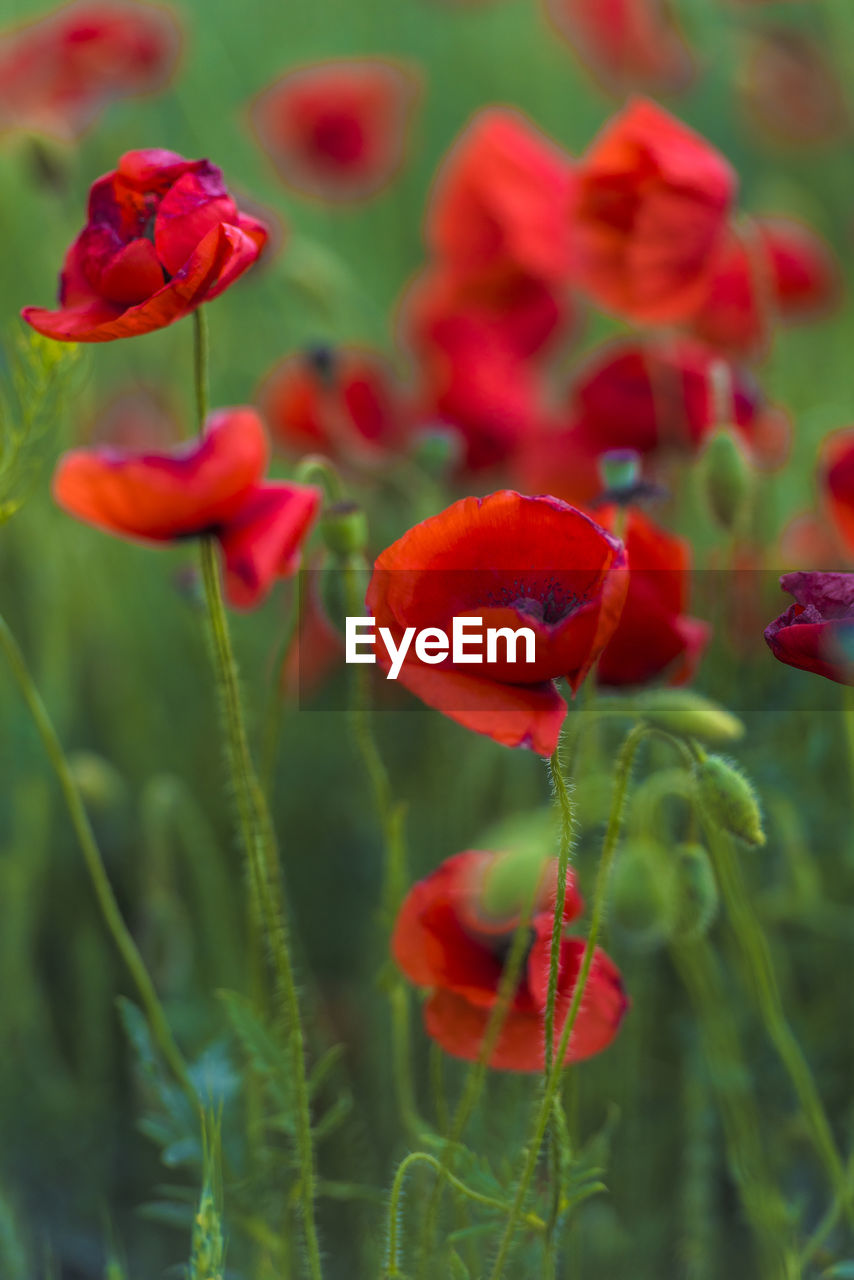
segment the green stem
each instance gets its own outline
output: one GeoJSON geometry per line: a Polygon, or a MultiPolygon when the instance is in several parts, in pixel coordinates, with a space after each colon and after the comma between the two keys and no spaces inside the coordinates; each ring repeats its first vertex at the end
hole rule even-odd
{"type": "Polygon", "coordinates": [[[208,393],[209,347],[207,318],[204,307],[200,306],[193,313],[194,337],[194,384],[198,429],[202,430],[208,411],[208,393]]]}
{"type": "Polygon", "coordinates": [[[595,885],[589,932],[570,1006],[562,1031],[556,1056],[557,1067],[547,1080],[535,1119],[534,1128],[513,1203],[490,1275],[490,1280],[498,1280],[503,1275],[509,1253],[536,1167],[540,1151],[561,1080],[561,1071],[584,994],[592,965],[597,941],[604,917],[607,887],[622,829],[623,817],[634,758],[641,740],[648,731],[647,725],[639,724],[633,727],[625,738],[616,762],[612,804],[595,885]]]}
{"type": "MultiPolygon", "coordinates": [[[[250,896],[257,926],[262,927],[275,976],[277,1003],[283,1018],[291,1059],[296,1117],[296,1143],[300,1169],[299,1195],[308,1266],[312,1280],[321,1280],[322,1270],[315,1218],[316,1178],[304,1038],[290,944],[286,904],[274,831],[266,803],[253,766],[245,727],[238,675],[224,604],[215,539],[209,536],[201,540],[201,562],[217,691],[225,726],[228,760],[242,846],[248,869],[250,896]]],[[[206,327],[200,310],[195,311],[195,365],[198,419],[201,426],[206,412],[206,327]]]]}
{"type": "Polygon", "coordinates": [[[55,729],[28,669],[22,653],[5,620],[0,616],[0,642],[20,691],[33,719],[46,753],[56,774],[105,923],[134,981],[156,1042],[163,1056],[195,1107],[199,1105],[198,1098],[183,1057],[175,1041],[145,963],[122,916],[106,871],[90,822],[55,729]]]}

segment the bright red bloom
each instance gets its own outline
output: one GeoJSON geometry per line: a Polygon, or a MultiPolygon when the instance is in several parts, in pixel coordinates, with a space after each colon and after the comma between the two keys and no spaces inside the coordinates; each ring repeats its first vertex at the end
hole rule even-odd
{"type": "Polygon", "coordinates": [[[606,126],[579,165],[577,201],[573,223],[579,258],[580,282],[596,303],[622,316],[643,323],[666,323],[683,320],[699,306],[723,246],[736,187],[736,176],[726,160],[700,136],[650,101],[636,98],[606,126]]]}
{"type": "Polygon", "coordinates": [[[409,413],[389,368],[375,354],[355,348],[315,348],[289,357],[277,364],[264,381],[258,393],[259,404],[276,442],[291,453],[322,452],[335,459],[364,464],[376,463],[403,449],[409,441],[409,413]]]}
{"type": "Polygon", "coordinates": [[[747,111],[760,131],[784,146],[812,146],[833,141],[844,136],[850,127],[850,114],[847,106],[845,89],[833,65],[828,47],[806,32],[790,24],[785,26],[764,25],[753,37],[739,79],[740,93],[747,111]]]}
{"type": "Polygon", "coordinates": [[[40,19],[0,35],[0,131],[18,128],[69,139],[78,137],[110,101],[154,91],[166,83],[176,64],[181,33],[175,16],[167,9],[133,0],[94,1],[76,0],[40,19]]]}
{"type": "Polygon", "coordinates": [[[387,627],[398,644],[406,628],[441,628],[450,636],[453,617],[480,617],[484,627],[529,627],[535,634],[535,662],[508,662],[499,647],[497,661],[461,667],[449,655],[438,665],[422,663],[411,650],[400,671],[399,681],[424,701],[458,722],[507,746],[528,746],[543,756],[553,753],[567,708],[553,681],[565,676],[576,691],[615,629],[627,586],[623,545],[579,511],[551,497],[525,497],[506,489],[482,498],[466,498],[412,528],[377,558],[367,595],[367,605],[379,627],[387,627]]]}
{"type": "MultiPolygon", "coordinates": [[[[448,859],[410,890],[399,912],[392,939],[392,951],[397,964],[412,982],[432,990],[424,1011],[426,1031],[450,1054],[469,1061],[478,1059],[492,1010],[497,1004],[500,979],[518,916],[496,919],[487,914],[483,901],[483,883],[501,854],[469,850],[448,859]]],[[[523,972],[506,1013],[488,1065],[498,1070],[543,1071],[545,1051],[544,1021],[558,864],[550,859],[543,875],[532,921],[532,941],[523,972]]],[[[583,1060],[607,1048],[614,1038],[629,1004],[619,972],[606,954],[597,947],[564,1061],[583,1060]]],[[[555,1051],[568,1014],[585,946],[583,938],[562,939],[555,1023],[555,1051]]],[[[581,916],[583,905],[569,869],[563,921],[565,925],[581,916]]]]}
{"type": "MultiPolygon", "coordinates": [[[[642,685],[663,675],[669,684],[682,684],[692,679],[709,638],[710,630],[707,624],[686,614],[690,590],[691,551],[688,542],[662,530],[637,509],[627,511],[625,542],[629,573],[628,591],[620,620],[597,665],[597,682],[605,686],[642,685]]],[[[606,528],[613,528],[616,511],[611,509],[597,510],[596,516],[606,528]]]]}
{"type": "Polygon", "coordinates": [[[822,492],[823,504],[842,542],[849,553],[854,553],[854,427],[832,433],[823,443],[819,460],[819,480],[822,492]]]}
{"type": "Polygon", "coordinates": [[[775,657],[786,664],[821,675],[838,683],[854,684],[854,574],[810,572],[798,572],[784,575],[780,580],[781,587],[795,598],[795,603],[765,629],[765,639],[775,657]]]}
{"type": "Polygon", "coordinates": [[[568,280],[571,264],[569,216],[573,182],[572,159],[519,113],[505,108],[486,108],[475,117],[453,145],[437,174],[425,226],[427,244],[445,268],[463,278],[502,276],[509,270],[556,284],[568,280]]]}
{"type": "Polygon", "coordinates": [[[137,452],[106,447],[71,451],[59,461],[52,490],[58,503],[77,518],[119,536],[146,543],[169,543],[192,537],[216,536],[223,552],[226,592],[231,603],[240,608],[258,604],[277,578],[291,574],[297,568],[300,548],[317,513],[321,494],[313,487],[262,480],[268,458],[268,446],[261,420],[251,408],[220,410],[209,417],[203,437],[163,452],[137,452]]]}
{"type": "MultiPolygon", "coordinates": [[[[656,479],[656,472],[670,456],[694,457],[717,422],[709,370],[720,357],[712,348],[686,338],[643,342],[632,339],[610,343],[595,353],[573,385],[565,418],[552,429],[530,434],[519,462],[520,484],[528,491],[546,489],[570,501],[588,505],[598,497],[602,488],[598,465],[603,453],[627,448],[641,455],[647,476],[656,479]]],[[[758,388],[741,371],[731,366],[735,421],[754,464],[771,468],[785,457],[789,436],[788,423],[780,411],[762,402],[758,388]]]]}
{"type": "Polygon", "coordinates": [[[769,337],[773,322],[806,319],[829,309],[839,293],[839,270],[827,245],[805,225],[785,218],[759,218],[748,228],[731,234],[724,256],[710,281],[705,299],[690,325],[694,333],[712,346],[735,355],[755,355],[769,337]]]}
{"type": "Polygon", "coordinates": [[[693,76],[694,66],[693,58],[676,25],[667,0],[546,0],[546,9],[556,28],[607,90],[621,94],[630,89],[652,92],[673,92],[685,89],[693,76]]]}
{"type": "Polygon", "coordinates": [[[171,151],[149,150],[125,153],[116,169],[96,181],[90,191],[87,224],[67,253],[60,281],[60,310],[25,307],[22,317],[43,335],[62,341],[99,342],[144,334],[171,324],[220,294],[255,262],[268,239],[264,225],[240,212],[224,186],[221,171],[207,160],[189,161],[171,151]]]}
{"type": "Polygon", "coordinates": [[[292,71],[255,98],[250,111],[257,138],[284,181],[303,193],[333,201],[361,199],[375,194],[395,175],[403,161],[408,130],[419,84],[410,70],[384,59],[341,59],[320,63],[292,71]]]}

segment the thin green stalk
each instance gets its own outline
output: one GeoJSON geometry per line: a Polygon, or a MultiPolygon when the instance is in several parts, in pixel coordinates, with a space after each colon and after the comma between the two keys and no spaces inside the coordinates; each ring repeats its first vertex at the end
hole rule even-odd
{"type": "MultiPolygon", "coordinates": [[[[297,1149],[300,1171],[299,1195],[309,1272],[313,1280],[321,1280],[322,1270],[315,1218],[316,1180],[309,1094],[306,1073],[304,1037],[290,946],[286,904],[275,837],[265,799],[256,775],[246,733],[237,670],[222,592],[216,546],[212,536],[201,541],[201,562],[217,690],[226,731],[227,752],[241,841],[248,866],[251,899],[261,920],[275,976],[277,1004],[283,1016],[292,1060],[297,1149]]],[[[207,402],[205,377],[207,368],[206,327],[199,310],[195,311],[195,370],[199,426],[204,422],[207,402]]]]}
{"type": "Polygon", "coordinates": [[[490,1280],[501,1280],[533,1177],[561,1079],[561,1067],[564,1061],[589,977],[599,933],[604,919],[607,887],[622,829],[623,818],[634,757],[641,740],[648,731],[646,724],[637,724],[630,730],[623,743],[616,762],[612,803],[595,885],[589,932],[570,1006],[562,1031],[556,1056],[558,1067],[547,1080],[537,1112],[534,1127],[513,1203],[490,1275],[490,1280]]]}
{"type": "Polygon", "coordinates": [[[264,793],[268,800],[272,793],[277,756],[281,737],[287,698],[286,690],[282,686],[283,672],[294,640],[299,630],[302,589],[302,574],[298,573],[294,579],[294,596],[289,617],[273,659],[272,682],[263,731],[261,779],[264,793]]]}
{"type": "Polygon", "coordinates": [[[198,429],[201,431],[208,413],[208,401],[209,345],[207,317],[204,308],[200,306],[193,312],[194,335],[193,360],[195,397],[198,429]]]}
{"type": "Polygon", "coordinates": [[[46,753],[56,774],[105,923],[133,979],[146,1013],[155,1040],[166,1062],[194,1105],[198,1106],[198,1099],[182,1055],[174,1039],[145,963],[123,918],[111,886],[90,822],[55,729],[29,671],[22,653],[5,620],[0,616],[0,642],[20,691],[33,719],[46,753]]]}

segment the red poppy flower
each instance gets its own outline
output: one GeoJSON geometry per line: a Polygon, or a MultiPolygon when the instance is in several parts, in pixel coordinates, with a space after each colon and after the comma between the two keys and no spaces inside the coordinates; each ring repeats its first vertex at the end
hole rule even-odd
{"type": "MultiPolygon", "coordinates": [[[[692,679],[709,637],[710,630],[707,624],[686,614],[690,589],[691,550],[688,543],[658,527],[637,509],[627,511],[625,541],[629,573],[629,585],[620,621],[597,664],[597,682],[605,686],[641,685],[664,675],[669,684],[682,684],[692,679]]],[[[606,528],[613,528],[616,515],[615,508],[597,509],[596,516],[606,528]]]]}
{"type": "Polygon", "coordinates": [[[248,407],[217,411],[209,417],[203,437],[167,451],[142,453],[106,447],[71,451],[59,461],[52,490],[58,503],[77,518],[119,536],[146,543],[169,543],[192,537],[215,535],[222,548],[227,596],[237,608],[257,605],[278,577],[290,575],[297,567],[300,547],[317,513],[320,491],[308,486],[262,481],[268,458],[267,440],[259,416],[248,407]]]}
{"type": "Polygon", "coordinates": [[[556,284],[568,280],[571,264],[569,213],[574,180],[571,159],[521,114],[504,108],[489,108],[478,113],[452,147],[437,174],[424,228],[428,245],[444,268],[463,278],[501,276],[509,271],[556,284]]]}
{"type": "Polygon", "coordinates": [[[854,684],[854,574],[810,572],[797,572],[784,575],[780,580],[781,587],[795,598],[795,603],[765,629],[765,639],[775,657],[786,664],[821,675],[838,683],[854,684]]]}
{"type": "Polygon", "coordinates": [[[606,126],[579,165],[574,227],[579,259],[580,282],[599,305],[641,323],[667,323],[686,319],[699,305],[724,245],[737,177],[725,159],[703,138],[650,101],[636,98],[606,126]]]}
{"type": "Polygon", "coordinates": [[[267,239],[266,228],[256,220],[240,213],[225,187],[220,170],[207,160],[189,161],[171,151],[151,150],[126,153],[116,169],[96,181],[90,191],[87,225],[69,249],[60,279],[59,310],[25,307],[22,317],[42,334],[60,341],[100,342],[147,333],[173,323],[222,292],[256,261],[267,239]]]}
{"type": "MultiPolygon", "coordinates": [[[[521,486],[533,492],[544,488],[575,503],[590,504],[602,490],[599,468],[601,454],[626,448],[642,455],[646,477],[656,479],[663,463],[671,456],[694,457],[717,422],[709,370],[721,357],[713,349],[689,339],[666,339],[659,341],[626,340],[608,344],[595,353],[573,385],[564,420],[528,435],[518,462],[521,486]]],[[[755,384],[734,366],[729,366],[733,385],[734,421],[747,445],[752,463],[767,467],[778,465],[785,456],[789,439],[789,424],[780,411],[764,403],[755,384]]]]}
{"type": "Polygon", "coordinates": [[[827,46],[793,25],[781,26],[765,26],[752,37],[738,82],[742,102],[757,128],[774,142],[787,146],[810,146],[833,141],[845,135],[850,125],[850,117],[844,88],[834,68],[827,46]]]}
{"type": "Polygon", "coordinates": [[[606,89],[619,94],[631,89],[653,92],[673,92],[685,89],[692,78],[694,69],[693,58],[676,25],[667,0],[546,0],[546,9],[556,28],[606,89]]]}
{"type": "Polygon", "coordinates": [[[406,447],[410,437],[408,412],[390,371],[378,356],[358,349],[317,347],[291,356],[277,364],[264,381],[257,398],[276,442],[292,454],[320,451],[335,459],[365,464],[377,463],[406,447]]]}
{"type": "MultiPolygon", "coordinates": [[[[391,945],[395,961],[410,981],[432,990],[424,1011],[426,1031],[450,1054],[469,1061],[478,1059],[492,1011],[497,1004],[500,979],[518,916],[496,919],[487,913],[483,900],[483,884],[501,855],[492,852],[468,851],[448,859],[410,890],[398,914],[391,945]]],[[[510,1002],[488,1065],[499,1070],[542,1071],[544,1066],[544,1021],[557,876],[557,860],[550,860],[545,869],[532,920],[532,939],[524,970],[510,1002]]],[[[614,1038],[628,1006],[619,971],[606,954],[597,947],[564,1062],[583,1060],[607,1048],[614,1038]]],[[[585,946],[583,938],[562,939],[555,1025],[555,1051],[568,1013],[585,946]]],[[[581,916],[583,905],[569,870],[563,920],[567,924],[581,916]]]]}
{"type": "Polygon", "coordinates": [[[839,272],[828,247],[813,231],[798,222],[782,218],[759,218],[749,227],[730,236],[725,254],[711,280],[703,304],[690,324],[694,333],[709,344],[732,354],[755,355],[768,339],[773,322],[806,319],[827,310],[837,298],[839,290],[839,272]]]}
{"type": "Polygon", "coordinates": [[[112,0],[108,3],[77,0],[40,19],[0,35],[0,132],[17,127],[66,139],[77,138],[110,101],[155,91],[167,81],[177,61],[180,33],[177,19],[170,10],[132,0],[112,0]]]}
{"type": "MultiPolygon", "coordinates": [[[[622,544],[577,510],[551,497],[525,497],[506,489],[482,498],[466,498],[412,528],[376,559],[366,603],[378,626],[387,628],[398,646],[406,628],[441,628],[450,636],[454,617],[480,617],[483,628],[530,628],[535,636],[535,661],[511,661],[500,647],[496,659],[474,666],[454,664],[451,654],[437,662],[422,662],[411,651],[398,675],[401,682],[421,699],[463,725],[509,746],[529,746],[543,756],[553,753],[567,708],[553,681],[565,676],[576,691],[615,629],[626,590],[625,557],[622,544]]],[[[378,661],[385,662],[382,646],[378,646],[378,661]]]]}
{"type": "Polygon", "coordinates": [[[848,428],[831,434],[823,443],[819,459],[819,478],[824,506],[835,530],[849,554],[854,552],[854,428],[848,428]]]}
{"type": "Polygon", "coordinates": [[[278,80],[254,100],[250,114],[257,138],[284,181],[305,194],[333,201],[361,199],[375,194],[395,175],[403,161],[407,135],[419,84],[412,71],[382,58],[354,59],[342,58],[300,68],[278,80]]]}

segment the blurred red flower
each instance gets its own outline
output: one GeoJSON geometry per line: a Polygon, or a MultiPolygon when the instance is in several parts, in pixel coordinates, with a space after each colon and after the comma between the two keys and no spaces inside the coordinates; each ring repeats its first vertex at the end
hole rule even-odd
{"type": "Polygon", "coordinates": [[[174,69],[179,52],[180,29],[176,15],[169,9],[135,0],[94,1],[76,0],[33,22],[0,34],[0,132],[17,128],[51,135],[66,140],[77,138],[112,100],[153,92],[164,85],[174,69]]]}
{"type": "Polygon", "coordinates": [[[534,663],[498,660],[465,667],[454,665],[450,654],[437,665],[423,663],[412,653],[403,664],[398,679],[422,700],[459,723],[510,747],[527,746],[544,756],[553,753],[567,708],[553,681],[565,676],[576,691],[615,629],[627,588],[623,545],[581,512],[551,497],[525,497],[506,489],[482,498],[465,498],[412,528],[377,558],[367,595],[367,606],[378,627],[387,627],[398,645],[405,628],[441,628],[450,634],[454,617],[480,617],[484,627],[530,627],[536,638],[534,663]]]}
{"type": "MultiPolygon", "coordinates": [[[[411,889],[398,914],[391,942],[395,962],[413,983],[432,990],[424,1010],[426,1031],[446,1052],[469,1061],[478,1059],[491,1013],[498,1001],[499,984],[518,914],[496,919],[488,913],[483,899],[484,883],[502,854],[470,850],[445,860],[434,872],[411,889]]],[[[532,938],[523,970],[487,1065],[500,1070],[543,1071],[545,1051],[544,1021],[558,864],[551,859],[544,869],[532,919],[532,938]]],[[[583,1060],[609,1047],[629,1006],[618,969],[605,953],[597,947],[564,1061],[583,1060]]],[[[568,1013],[585,946],[584,939],[564,937],[561,946],[554,1046],[555,1051],[568,1013]]],[[[566,925],[579,917],[584,907],[569,869],[563,920],[566,925]]]]}
{"type": "Polygon", "coordinates": [[[854,574],[813,572],[797,572],[784,575],[780,580],[781,588],[794,597],[795,602],[765,629],[765,639],[775,657],[786,664],[821,675],[838,683],[854,684],[854,574]]]}
{"type": "Polygon", "coordinates": [[[619,95],[630,89],[652,92],[675,92],[686,88],[693,76],[694,62],[690,51],[676,25],[668,0],[546,0],[546,10],[555,27],[605,88],[619,95]]]}
{"type": "Polygon", "coordinates": [[[260,602],[278,577],[290,575],[297,568],[301,544],[308,533],[319,506],[320,494],[314,487],[262,480],[268,459],[267,441],[259,416],[250,408],[229,408],[210,415],[202,438],[161,452],[137,452],[107,447],[74,450],[61,457],[53,482],[54,498],[64,509],[85,522],[122,537],[141,542],[159,544],[208,535],[217,537],[223,554],[226,592],[232,605],[249,608],[260,602]]]}
{"type": "Polygon", "coordinates": [[[43,335],[63,341],[101,342],[148,333],[172,323],[223,292],[256,261],[268,238],[264,224],[240,212],[224,186],[221,171],[207,160],[190,161],[169,151],[146,150],[125,153],[116,169],[94,182],[90,192],[87,224],[68,251],[60,279],[59,310],[25,307],[22,317],[43,335]]]}
{"type": "Polygon", "coordinates": [[[776,143],[786,146],[809,146],[837,140],[849,131],[851,122],[844,88],[834,67],[827,46],[793,25],[781,26],[765,26],[752,36],[738,80],[738,90],[747,113],[758,129],[776,143]]]}
{"type": "Polygon", "coordinates": [[[409,441],[410,412],[388,366],[373,352],[351,347],[317,347],[289,356],[270,371],[258,391],[258,402],[276,443],[290,453],[322,452],[335,460],[359,464],[375,464],[404,449],[409,441]]]}
{"type": "Polygon", "coordinates": [[[833,433],[823,442],[819,455],[819,480],[823,506],[847,553],[854,554],[854,428],[847,428],[833,433]]]}
{"type": "Polygon", "coordinates": [[[825,242],[807,226],[791,219],[765,217],[731,233],[725,253],[708,286],[706,297],[691,323],[692,332],[707,343],[733,355],[756,356],[769,339],[774,322],[809,319],[830,309],[839,296],[841,282],[838,266],[825,242]]]}
{"type": "MultiPolygon", "coordinates": [[[[669,457],[694,458],[716,422],[715,401],[710,376],[712,365],[722,357],[712,349],[691,339],[664,338],[655,340],[620,339],[597,350],[572,386],[564,418],[527,436],[517,464],[519,483],[524,490],[553,492],[569,501],[589,505],[603,489],[598,468],[602,453],[627,448],[642,455],[646,475],[654,480],[669,457]]],[[[755,465],[774,467],[784,459],[789,443],[789,424],[781,411],[764,403],[754,382],[734,366],[729,366],[733,389],[734,419],[755,465]]]]}
{"type": "MultiPolygon", "coordinates": [[[[618,625],[597,664],[597,683],[616,687],[646,684],[662,675],[669,684],[683,684],[693,678],[711,632],[707,623],[686,615],[690,593],[691,549],[686,541],[663,530],[635,508],[626,512],[625,546],[629,570],[628,592],[618,625]]],[[[607,528],[614,528],[617,508],[597,509],[596,518],[607,528]]]]}
{"type": "Polygon", "coordinates": [[[332,201],[360,200],[375,194],[394,176],[403,163],[406,141],[420,81],[411,69],[380,58],[341,58],[303,67],[289,73],[258,95],[251,104],[251,120],[257,139],[285,182],[302,193],[332,201]]]}
{"type": "Polygon", "coordinates": [[[649,100],[635,99],[608,123],[579,164],[576,204],[573,221],[579,259],[579,282],[597,304],[635,322],[660,324],[684,320],[699,306],[723,248],[738,179],[726,160],[703,138],[649,100]]]}

